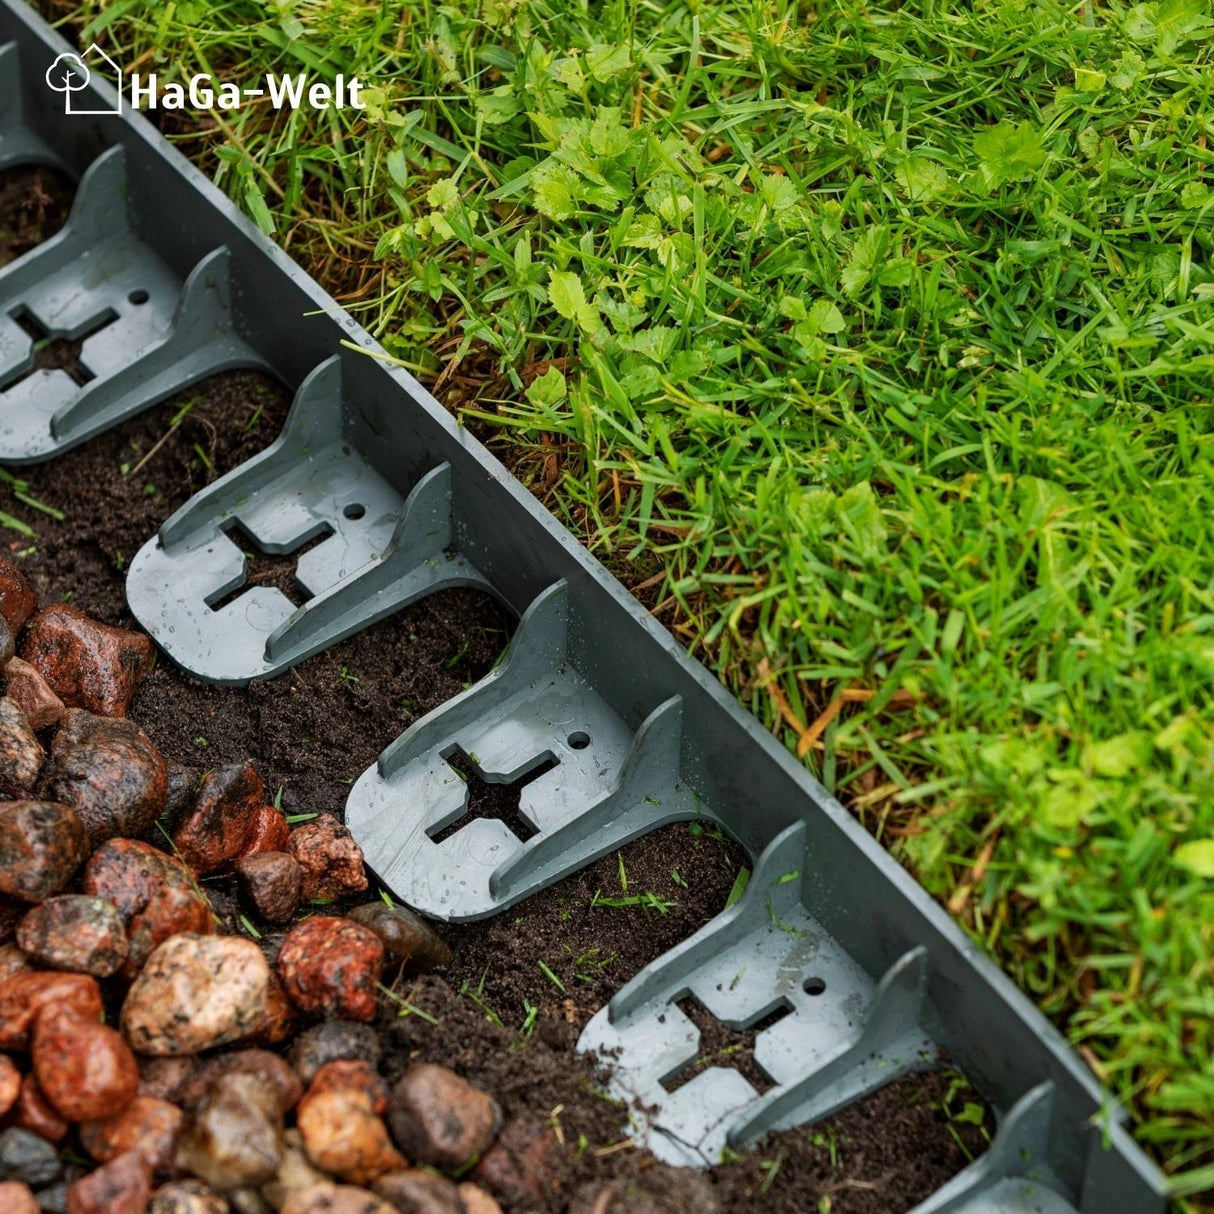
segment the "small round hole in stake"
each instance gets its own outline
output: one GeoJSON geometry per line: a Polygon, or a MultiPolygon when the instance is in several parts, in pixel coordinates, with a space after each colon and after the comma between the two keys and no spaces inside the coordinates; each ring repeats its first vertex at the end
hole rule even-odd
{"type": "Polygon", "coordinates": [[[568,745],[573,749],[578,750],[584,749],[590,745],[590,738],[588,734],[583,731],[575,731],[568,736],[567,741],[568,745]]]}
{"type": "Polygon", "coordinates": [[[822,994],[826,988],[826,982],[818,976],[808,978],[802,986],[806,993],[812,996],[817,996],[822,994]]]}
{"type": "Polygon", "coordinates": [[[355,520],[360,519],[366,514],[366,507],[359,503],[351,503],[346,506],[343,511],[344,516],[348,519],[355,520]]]}
{"type": "Polygon", "coordinates": [[[141,305],[149,301],[149,293],[145,290],[141,289],[137,289],[130,292],[128,296],[129,302],[135,305],[141,305]]]}

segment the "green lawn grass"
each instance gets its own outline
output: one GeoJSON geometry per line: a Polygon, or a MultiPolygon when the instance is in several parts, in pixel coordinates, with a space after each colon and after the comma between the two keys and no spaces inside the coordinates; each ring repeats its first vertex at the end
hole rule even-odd
{"type": "Polygon", "coordinates": [[[1163,1161],[1180,1196],[1214,1188],[1214,432],[1214,168],[1213,24],[1203,0],[1059,4],[1049,0],[792,3],[787,0],[493,0],[445,5],[379,0],[45,2],[132,63],[170,80],[208,69],[245,81],[268,69],[356,74],[371,85],[367,116],[274,115],[263,107],[165,126],[254,218],[324,282],[469,425],[493,435],[515,471],[764,720],[1005,966],[1135,1113],[1137,1137],[1163,1161]]]}

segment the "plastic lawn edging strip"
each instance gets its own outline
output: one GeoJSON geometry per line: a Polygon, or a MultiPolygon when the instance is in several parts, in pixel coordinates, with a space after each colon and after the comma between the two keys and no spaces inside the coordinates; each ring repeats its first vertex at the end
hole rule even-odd
{"type": "MultiPolygon", "coordinates": [[[[1125,1117],[1052,1027],[928,896],[721,686],[681,650],[539,504],[405,372],[387,365],[374,341],[138,116],[68,113],[43,77],[66,45],[24,6],[0,3],[0,166],[51,163],[78,178],[77,200],[63,233],[0,271],[1,459],[45,459],[224,367],[263,366],[297,389],[295,403],[280,440],[188,501],[131,562],[127,596],[138,619],[181,667],[205,679],[235,684],[277,673],[441,586],[474,585],[490,591],[521,620],[505,659],[489,675],[395,739],[351,791],[346,816],[373,870],[402,901],[450,922],[489,916],[664,822],[701,817],[720,823],[752,854],[754,872],[744,894],[701,931],[638,973],[585,1028],[582,1047],[614,1052],[613,1088],[647,1106],[639,1130],[660,1157],[702,1166],[772,1130],[813,1122],[946,1051],[994,1107],[1000,1125],[988,1152],[917,1208],[920,1213],[1011,1211],[1147,1214],[1165,1209],[1163,1178],[1126,1133],[1125,1117]],[[761,1096],[736,1072],[714,1066],[672,1092],[663,1084],[697,1055],[698,1031],[674,1004],[689,995],[734,1029],[769,1022],[756,1036],[755,1057],[775,1085],[761,1096]],[[488,782],[528,781],[519,808],[533,832],[525,840],[488,818],[447,831],[464,814],[465,786],[448,760],[459,754],[488,782]],[[232,600],[246,572],[235,533],[280,556],[310,544],[296,574],[312,597],[297,609],[275,589],[255,586],[232,600]],[[51,336],[84,341],[85,385],[35,371],[21,316],[51,336]]],[[[76,109],[117,108],[117,95],[92,83],[76,109]]]]}

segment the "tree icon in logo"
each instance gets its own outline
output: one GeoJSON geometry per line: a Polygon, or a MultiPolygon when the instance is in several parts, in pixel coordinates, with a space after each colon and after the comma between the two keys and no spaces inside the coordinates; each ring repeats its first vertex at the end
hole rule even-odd
{"type": "Polygon", "coordinates": [[[46,72],[45,79],[49,88],[64,95],[64,113],[69,114],[95,114],[121,112],[122,104],[122,70],[95,44],[91,44],[82,55],[71,52],[64,52],[57,56],[46,72]],[[82,56],[91,56],[99,60],[103,78],[107,68],[116,78],[118,86],[118,105],[100,109],[81,109],[73,107],[72,98],[87,89],[92,81],[93,75],[82,56]]]}

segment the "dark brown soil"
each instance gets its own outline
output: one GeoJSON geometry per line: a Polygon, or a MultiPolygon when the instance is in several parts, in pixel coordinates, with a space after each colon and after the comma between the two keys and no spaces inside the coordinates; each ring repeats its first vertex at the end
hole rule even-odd
{"type": "Polygon", "coordinates": [[[0,267],[52,236],[62,227],[68,216],[72,195],[69,182],[55,170],[43,167],[18,167],[0,173],[0,267]]]}
{"type": "MultiPolygon", "coordinates": [[[[906,1078],[813,1130],[785,1133],[699,1179],[668,1169],[625,1141],[624,1113],[598,1092],[593,1064],[573,1051],[584,1022],[637,970],[694,931],[722,908],[746,856],[726,837],[695,824],[666,827],[485,923],[443,930],[455,956],[446,974],[397,980],[400,1008],[384,1000],[385,1072],[392,1078],[412,1059],[441,1060],[494,1093],[510,1117],[535,1116],[549,1145],[544,1201],[507,1204],[508,1214],[532,1208],[590,1214],[605,1185],[615,1184],[621,1199],[598,1208],[677,1211],[718,1202],[721,1210],[897,1214],[921,1201],[983,1148],[987,1128],[951,1118],[973,1094],[957,1095],[955,1082],[943,1073],[906,1078]]],[[[471,590],[435,595],[275,679],[237,690],[204,684],[161,661],[137,695],[130,713],[171,760],[201,769],[251,758],[288,813],[342,812],[350,784],[408,724],[488,672],[508,638],[511,623],[489,597],[471,590]]],[[[0,482],[0,510],[34,533],[25,535],[0,518],[0,550],[22,564],[45,602],[69,599],[105,622],[132,626],[123,591],[124,568],[139,547],[187,496],[265,446],[277,434],[289,405],[288,393],[264,375],[235,373],[215,378],[47,465],[10,471],[0,482]]],[[[0,257],[49,230],[64,205],[40,176],[0,175],[4,225],[0,257]],[[15,236],[7,231],[10,214],[27,217],[15,236]]],[[[737,1065],[760,1086],[766,1082],[749,1055],[754,1033],[734,1033],[706,1017],[701,1064],[737,1065]]],[[[473,780],[472,810],[513,820],[518,792],[473,780]]],[[[206,881],[217,911],[234,931],[239,911],[227,877],[206,881]]],[[[253,575],[290,585],[290,565],[264,562],[253,575]]],[[[271,953],[283,932],[260,927],[271,953]]]]}

